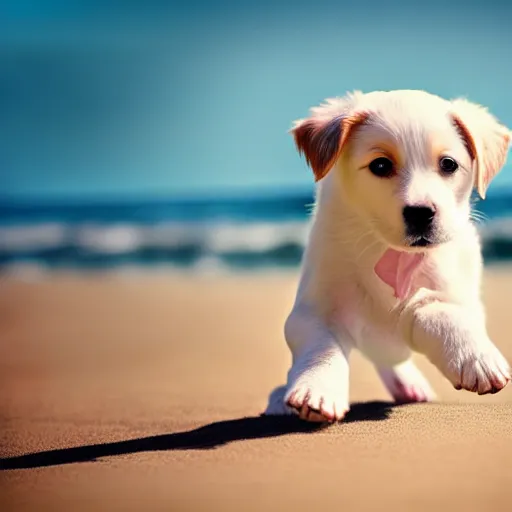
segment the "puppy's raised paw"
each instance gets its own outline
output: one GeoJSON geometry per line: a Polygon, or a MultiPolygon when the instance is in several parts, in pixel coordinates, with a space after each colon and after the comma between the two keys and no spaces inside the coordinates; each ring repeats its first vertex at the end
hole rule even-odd
{"type": "Polygon", "coordinates": [[[463,389],[480,394],[496,393],[505,387],[512,379],[510,366],[496,347],[492,344],[486,351],[475,355],[470,354],[464,357],[457,357],[450,367],[448,376],[456,389],[463,389]]]}

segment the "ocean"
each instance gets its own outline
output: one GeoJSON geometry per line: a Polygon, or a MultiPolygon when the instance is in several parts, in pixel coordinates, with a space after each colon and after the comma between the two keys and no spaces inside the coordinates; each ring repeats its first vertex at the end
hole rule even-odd
{"type": "MultiPolygon", "coordinates": [[[[308,223],[313,197],[310,192],[269,196],[171,200],[59,202],[48,202],[1,200],[0,205],[0,268],[2,272],[26,266],[42,269],[105,269],[161,266],[197,270],[252,270],[266,268],[296,268],[300,263],[308,232],[308,223]]],[[[485,219],[477,223],[483,242],[484,259],[486,264],[512,259],[512,190],[499,189],[489,195],[485,201],[476,201],[475,206],[479,217],[485,219]]]]}

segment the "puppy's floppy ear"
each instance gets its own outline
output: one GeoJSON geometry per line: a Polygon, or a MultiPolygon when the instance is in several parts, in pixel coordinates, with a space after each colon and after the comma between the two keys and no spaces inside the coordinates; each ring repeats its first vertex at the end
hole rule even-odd
{"type": "Polygon", "coordinates": [[[482,199],[484,199],[488,185],[505,163],[511,139],[511,132],[483,107],[463,99],[452,100],[452,114],[455,124],[463,138],[474,162],[475,168],[475,187],[482,199]]]}
{"type": "Polygon", "coordinates": [[[307,162],[313,171],[316,182],[326,175],[340,155],[352,129],[356,125],[361,123],[366,119],[368,114],[363,112],[355,113],[353,109],[356,99],[363,94],[357,91],[341,99],[329,99],[323,104],[318,107],[311,109],[311,117],[302,120],[296,121],[291,131],[294,137],[296,146],[299,152],[304,155],[307,162]]]}

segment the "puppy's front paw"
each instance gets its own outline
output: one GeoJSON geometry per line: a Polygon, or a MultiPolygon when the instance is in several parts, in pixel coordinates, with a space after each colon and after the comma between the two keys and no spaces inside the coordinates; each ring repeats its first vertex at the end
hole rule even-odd
{"type": "Polygon", "coordinates": [[[337,373],[335,369],[336,365],[321,364],[309,369],[298,375],[291,383],[284,399],[286,406],[290,407],[302,419],[315,422],[332,422],[341,420],[349,410],[348,395],[348,386],[345,382],[341,373],[337,373]]]}
{"type": "Polygon", "coordinates": [[[500,352],[493,344],[489,342],[484,351],[465,352],[461,351],[454,355],[454,359],[448,367],[448,377],[456,389],[464,389],[469,391],[476,392],[481,395],[491,393],[496,393],[505,387],[512,378],[510,366],[500,352]]]}

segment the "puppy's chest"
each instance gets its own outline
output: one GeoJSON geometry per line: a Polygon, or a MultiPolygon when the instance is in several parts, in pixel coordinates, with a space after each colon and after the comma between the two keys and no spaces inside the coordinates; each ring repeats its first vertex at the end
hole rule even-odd
{"type": "Polygon", "coordinates": [[[444,286],[429,262],[425,261],[415,274],[412,280],[406,297],[397,299],[393,288],[384,282],[373,272],[361,273],[356,279],[344,281],[343,285],[336,286],[336,292],[333,288],[330,295],[332,308],[331,320],[342,337],[343,332],[348,333],[356,347],[375,362],[385,364],[396,364],[408,357],[407,340],[404,340],[399,328],[400,315],[404,304],[419,290],[423,288],[433,290],[443,289],[444,286]]]}
{"type": "Polygon", "coordinates": [[[357,347],[364,352],[373,351],[373,346],[376,345],[379,351],[384,348],[391,345],[402,342],[398,332],[398,314],[392,311],[380,310],[376,307],[371,307],[367,306],[358,309],[350,308],[341,314],[341,320],[345,329],[347,329],[352,339],[357,347]]]}
{"type": "Polygon", "coordinates": [[[388,364],[397,364],[408,357],[408,351],[407,346],[399,331],[398,327],[400,312],[398,301],[394,298],[392,290],[384,286],[383,289],[375,289],[372,295],[361,289],[353,290],[350,299],[345,296],[337,303],[334,316],[340,335],[344,332],[348,333],[355,346],[375,363],[388,364]]]}

